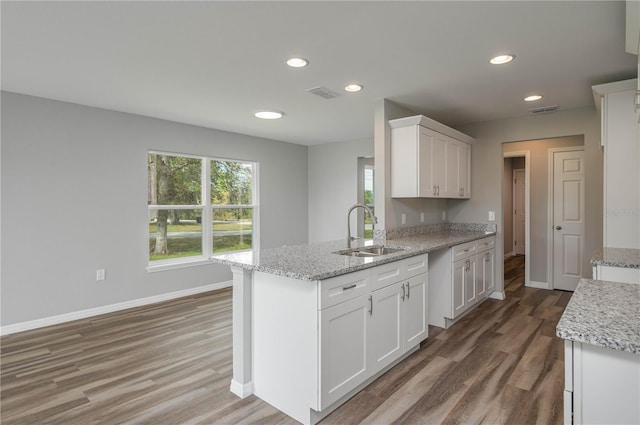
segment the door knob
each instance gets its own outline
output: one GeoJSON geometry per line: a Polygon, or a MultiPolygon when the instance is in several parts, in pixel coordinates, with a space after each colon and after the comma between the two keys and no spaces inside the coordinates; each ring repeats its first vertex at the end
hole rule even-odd
{"type": "Polygon", "coordinates": [[[563,228],[560,226],[556,226],[555,228],[556,230],[560,230],[563,228]]]}

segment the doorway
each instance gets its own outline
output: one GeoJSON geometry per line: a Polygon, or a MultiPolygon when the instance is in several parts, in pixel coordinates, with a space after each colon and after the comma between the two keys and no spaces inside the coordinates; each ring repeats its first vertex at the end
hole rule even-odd
{"type": "Polygon", "coordinates": [[[517,151],[503,152],[504,165],[503,170],[503,244],[504,250],[505,272],[509,269],[510,273],[514,273],[523,277],[523,283],[530,283],[529,244],[529,227],[528,223],[529,211],[530,150],[517,151]],[[523,257],[515,261],[510,261],[514,256],[523,257]],[[523,270],[512,270],[516,265],[523,270]]]}

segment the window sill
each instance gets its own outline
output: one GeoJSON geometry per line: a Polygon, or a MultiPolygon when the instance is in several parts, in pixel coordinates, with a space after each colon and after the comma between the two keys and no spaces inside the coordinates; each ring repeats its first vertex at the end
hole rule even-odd
{"type": "Polygon", "coordinates": [[[187,259],[172,260],[162,261],[158,261],[158,264],[151,264],[146,267],[147,271],[151,273],[156,272],[178,269],[206,265],[213,264],[208,258],[204,257],[195,257],[197,258],[187,259]]]}

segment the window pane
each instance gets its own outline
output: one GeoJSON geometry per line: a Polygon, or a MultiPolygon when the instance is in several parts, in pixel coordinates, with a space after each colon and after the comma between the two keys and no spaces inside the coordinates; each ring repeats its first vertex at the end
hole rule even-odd
{"type": "Polygon", "coordinates": [[[215,160],[211,162],[211,174],[210,178],[211,186],[211,205],[250,205],[253,203],[252,192],[252,178],[253,164],[242,163],[240,162],[215,160]]]}
{"type": "Polygon", "coordinates": [[[213,253],[232,251],[244,250],[252,248],[253,212],[253,208],[244,208],[240,209],[213,209],[213,253]]]}
{"type": "Polygon", "coordinates": [[[153,205],[200,205],[202,192],[201,185],[201,166],[202,162],[200,159],[165,155],[159,154],[148,154],[148,204],[153,205]]]}
{"type": "MultiPolygon", "coordinates": [[[[375,215],[374,206],[374,169],[369,166],[365,166],[364,173],[364,203],[371,208],[375,215]]],[[[369,214],[365,212],[364,225],[365,228],[364,233],[364,238],[373,238],[373,226],[372,219],[369,214]]]]}
{"type": "Polygon", "coordinates": [[[201,222],[202,210],[198,209],[188,210],[165,209],[163,210],[149,210],[149,260],[153,261],[176,258],[202,255],[202,226],[201,222]]]}

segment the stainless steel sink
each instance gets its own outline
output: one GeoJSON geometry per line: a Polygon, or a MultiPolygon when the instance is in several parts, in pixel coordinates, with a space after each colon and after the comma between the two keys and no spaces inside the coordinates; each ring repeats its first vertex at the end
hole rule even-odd
{"type": "Polygon", "coordinates": [[[374,257],[398,252],[406,250],[403,248],[395,248],[383,246],[367,246],[365,247],[358,248],[335,252],[335,254],[356,257],[374,257]]]}

